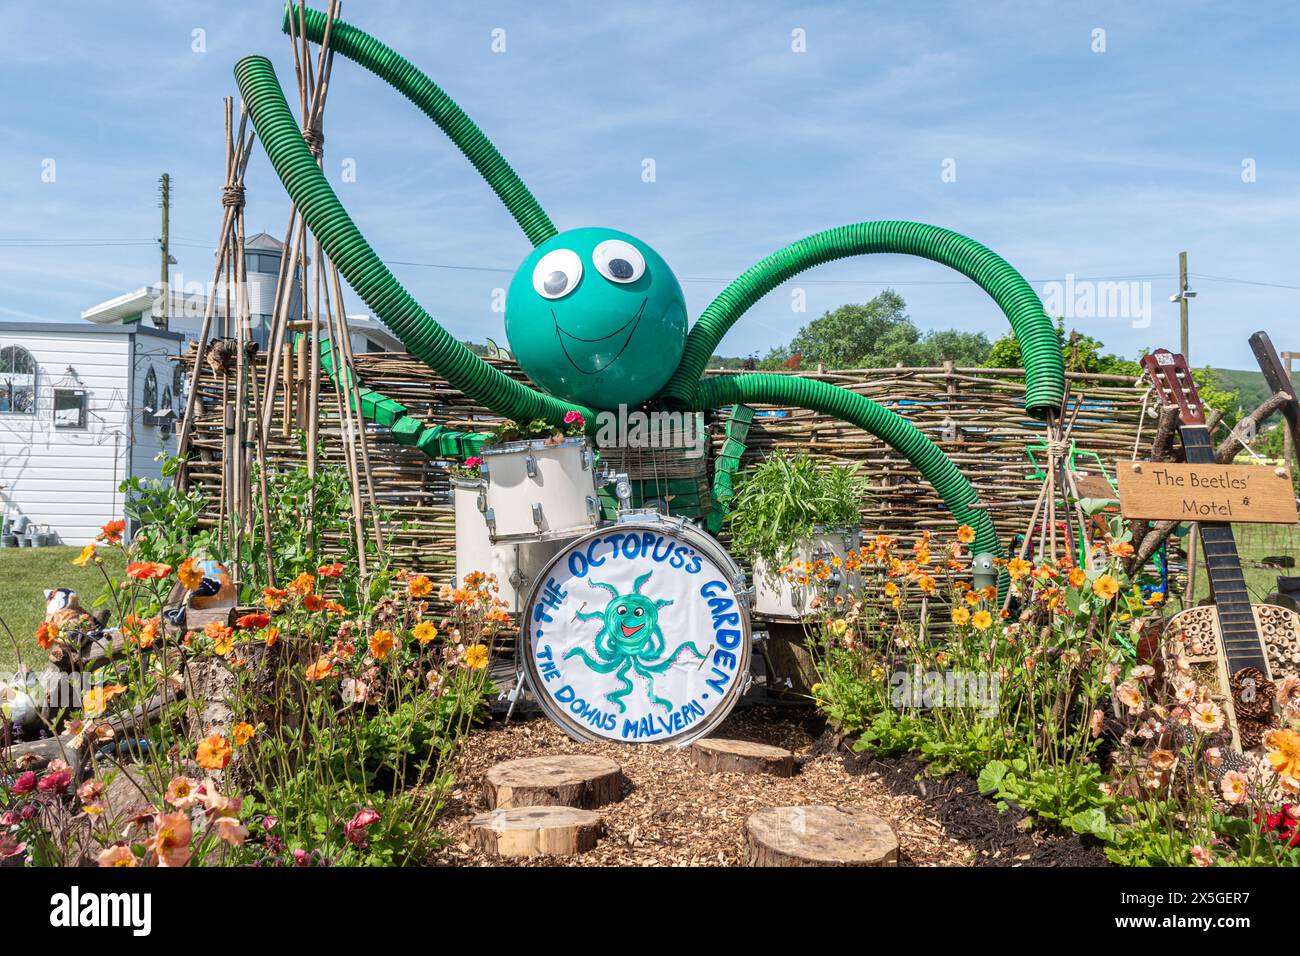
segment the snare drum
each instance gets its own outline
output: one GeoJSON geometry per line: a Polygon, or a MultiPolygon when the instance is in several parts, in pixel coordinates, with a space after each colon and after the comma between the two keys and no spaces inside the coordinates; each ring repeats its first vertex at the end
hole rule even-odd
{"type": "Polygon", "coordinates": [[[749,684],[751,644],[748,594],[744,574],[715,539],[683,519],[631,511],[614,524],[568,542],[539,575],[525,605],[520,648],[528,684],[544,711],[574,739],[682,745],[711,731],[725,718],[749,684]]]}
{"type": "Polygon", "coordinates": [[[541,440],[511,442],[482,448],[479,453],[484,462],[480,469],[487,481],[482,512],[491,542],[572,538],[597,526],[601,514],[594,473],[594,454],[584,437],[570,437],[557,442],[541,440]]]}
{"type": "Polygon", "coordinates": [[[451,482],[455,521],[455,573],[457,583],[464,582],[469,573],[479,571],[494,575],[498,585],[498,595],[512,613],[518,613],[537,575],[564,544],[561,540],[527,540],[495,544],[491,542],[483,515],[482,501],[487,485],[485,481],[477,479],[453,478],[451,482]]]}

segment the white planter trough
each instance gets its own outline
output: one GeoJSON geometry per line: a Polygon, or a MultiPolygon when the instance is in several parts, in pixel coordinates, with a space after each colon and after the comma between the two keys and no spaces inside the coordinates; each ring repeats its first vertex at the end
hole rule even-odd
{"type": "Polygon", "coordinates": [[[846,529],[817,529],[812,537],[797,542],[787,563],[802,561],[813,563],[820,560],[830,563],[838,556],[840,566],[832,568],[831,579],[824,581],[815,581],[807,587],[797,585],[759,557],[755,559],[753,572],[754,610],[757,615],[778,619],[797,620],[810,613],[809,603],[815,595],[821,594],[825,599],[860,586],[860,574],[846,570],[844,561],[849,551],[858,549],[861,544],[861,530],[846,529]]]}
{"type": "Polygon", "coordinates": [[[482,448],[479,453],[483,460],[480,470],[487,483],[483,494],[481,515],[492,543],[568,539],[594,529],[599,523],[600,507],[594,471],[594,453],[584,437],[570,437],[559,441],[537,440],[511,442],[482,448]]]}

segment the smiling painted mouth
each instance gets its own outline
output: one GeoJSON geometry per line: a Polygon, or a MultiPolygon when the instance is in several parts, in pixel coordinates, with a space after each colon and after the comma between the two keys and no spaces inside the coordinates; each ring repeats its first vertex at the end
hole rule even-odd
{"type": "Polygon", "coordinates": [[[553,308],[551,312],[558,340],[566,358],[577,371],[585,375],[594,375],[605,371],[619,359],[628,346],[643,316],[648,300],[648,295],[642,301],[637,311],[619,328],[604,337],[588,339],[572,335],[561,328],[553,308]],[[587,344],[611,342],[626,332],[624,340],[612,358],[601,366],[591,370],[585,369],[576,362],[566,343],[566,339],[587,344]]]}
{"type": "Polygon", "coordinates": [[[644,623],[631,628],[625,625],[620,625],[625,638],[633,636],[646,625],[644,623]]]}

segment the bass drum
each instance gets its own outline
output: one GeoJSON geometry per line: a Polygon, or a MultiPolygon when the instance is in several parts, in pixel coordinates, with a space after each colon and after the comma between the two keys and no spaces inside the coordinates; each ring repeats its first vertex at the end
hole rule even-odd
{"type": "Polygon", "coordinates": [[[713,730],[726,717],[750,683],[751,641],[749,599],[744,574],[716,540],[687,521],[646,512],[629,512],[613,525],[568,542],[537,576],[521,622],[521,651],[528,686],[547,715],[576,740],[683,745],[713,730]]]}

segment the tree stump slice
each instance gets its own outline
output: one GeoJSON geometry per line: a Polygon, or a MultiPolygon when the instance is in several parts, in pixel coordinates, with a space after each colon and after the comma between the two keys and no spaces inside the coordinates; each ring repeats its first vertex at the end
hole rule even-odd
{"type": "Polygon", "coordinates": [[[765,774],[780,777],[793,777],[795,765],[793,753],[782,748],[748,741],[716,738],[707,738],[693,742],[690,749],[692,761],[697,768],[710,773],[765,774]]]}
{"type": "Polygon", "coordinates": [[[814,866],[898,866],[899,844],[895,833],[885,820],[859,809],[822,806],[768,808],[752,814],[746,821],[747,849],[747,865],[755,866],[807,867],[814,866]]]}
{"type": "Polygon", "coordinates": [[[603,829],[601,817],[592,810],[563,806],[535,806],[498,809],[475,816],[470,823],[470,831],[477,847],[499,857],[563,856],[578,854],[594,848],[603,829]]]}
{"type": "Polygon", "coordinates": [[[621,766],[608,758],[584,755],[548,755],[501,762],[489,769],[485,775],[484,796],[489,809],[505,809],[522,807],[559,806],[591,809],[622,799],[624,781],[621,766]]]}

